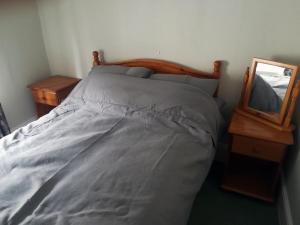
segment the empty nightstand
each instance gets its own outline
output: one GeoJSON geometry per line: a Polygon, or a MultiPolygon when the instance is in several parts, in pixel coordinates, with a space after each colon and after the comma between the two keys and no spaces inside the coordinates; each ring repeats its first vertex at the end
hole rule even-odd
{"type": "Polygon", "coordinates": [[[61,103],[78,83],[81,79],[69,77],[64,76],[56,75],[30,85],[28,87],[31,91],[36,107],[37,116],[40,117],[46,114],[61,103]]]}

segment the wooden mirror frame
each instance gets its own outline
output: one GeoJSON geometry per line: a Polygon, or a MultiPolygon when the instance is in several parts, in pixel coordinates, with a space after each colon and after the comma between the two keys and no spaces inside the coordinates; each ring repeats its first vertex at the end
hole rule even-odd
{"type": "Polygon", "coordinates": [[[242,92],[242,96],[240,104],[240,109],[248,114],[255,119],[255,117],[259,119],[266,120],[266,124],[274,123],[274,127],[279,127],[283,129],[284,124],[289,127],[284,128],[290,130],[290,124],[285,123],[285,117],[286,117],[289,104],[291,102],[292,92],[295,85],[295,81],[297,76],[298,70],[298,66],[287,64],[277,62],[258,58],[253,58],[252,64],[250,70],[248,69],[245,75],[244,82],[244,88],[242,92]],[[262,63],[277,66],[291,69],[292,73],[290,81],[284,98],[282,104],[279,114],[274,115],[249,107],[249,102],[251,94],[253,84],[255,76],[256,68],[258,63],[262,63]]]}

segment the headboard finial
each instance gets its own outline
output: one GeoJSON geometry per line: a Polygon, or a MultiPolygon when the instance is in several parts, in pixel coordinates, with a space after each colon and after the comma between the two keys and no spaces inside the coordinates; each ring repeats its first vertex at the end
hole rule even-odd
{"type": "Polygon", "coordinates": [[[97,51],[93,51],[93,66],[96,66],[101,65],[101,62],[99,58],[99,52],[97,51]]]}
{"type": "Polygon", "coordinates": [[[221,69],[222,61],[218,60],[214,62],[214,74],[219,77],[220,77],[221,73],[221,69]]]}

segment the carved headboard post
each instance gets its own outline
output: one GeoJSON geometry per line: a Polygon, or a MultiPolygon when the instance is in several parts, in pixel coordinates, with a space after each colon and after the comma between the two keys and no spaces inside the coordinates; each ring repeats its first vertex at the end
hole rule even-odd
{"type": "Polygon", "coordinates": [[[102,64],[101,63],[99,56],[99,52],[97,51],[93,51],[93,66],[97,66],[102,64]]]}
{"type": "Polygon", "coordinates": [[[218,60],[214,62],[214,68],[213,72],[216,77],[219,78],[220,78],[221,74],[221,69],[222,61],[218,60]]]}
{"type": "MultiPolygon", "coordinates": [[[[214,79],[219,79],[221,76],[221,69],[222,61],[218,60],[214,62],[214,63],[213,73],[214,79]]],[[[214,92],[214,97],[217,97],[218,96],[219,88],[219,83],[218,86],[215,93],[214,92]]]]}

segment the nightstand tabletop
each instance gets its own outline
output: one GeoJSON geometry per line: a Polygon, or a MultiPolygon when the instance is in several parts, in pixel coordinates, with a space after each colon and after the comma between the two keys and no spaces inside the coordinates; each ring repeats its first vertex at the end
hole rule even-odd
{"type": "Polygon", "coordinates": [[[55,93],[66,88],[66,87],[75,85],[76,84],[80,81],[80,79],[72,77],[68,77],[59,75],[54,75],[56,76],[51,76],[46,79],[35,83],[28,86],[31,90],[42,90],[40,89],[46,90],[46,91],[55,93]]]}
{"type": "Polygon", "coordinates": [[[242,115],[236,112],[235,112],[232,118],[229,129],[229,133],[239,135],[255,138],[273,142],[291,145],[293,144],[293,137],[292,132],[282,131],[273,128],[249,118],[242,115]]]}

